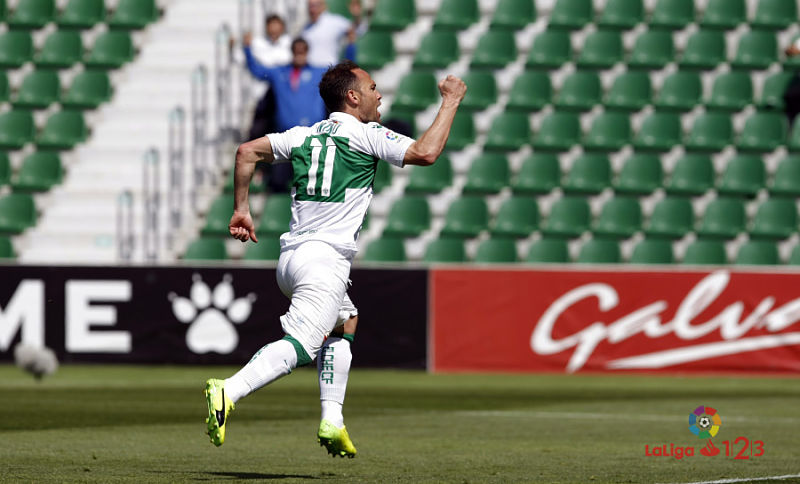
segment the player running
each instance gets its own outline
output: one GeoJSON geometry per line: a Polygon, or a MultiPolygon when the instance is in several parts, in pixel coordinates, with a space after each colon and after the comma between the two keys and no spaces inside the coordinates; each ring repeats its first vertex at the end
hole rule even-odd
{"type": "Polygon", "coordinates": [[[319,84],[320,94],[331,114],[328,119],[307,127],[296,127],[282,133],[274,133],[240,145],[237,151],[234,176],[235,204],[229,227],[231,235],[240,241],[257,240],[248,200],[250,180],[257,162],[291,162],[294,170],[290,230],[281,236],[281,251],[276,273],[279,288],[291,300],[289,310],[280,318],[285,337],[262,347],[243,368],[226,380],[208,379],[205,392],[208,407],[207,434],[216,446],[224,444],[227,419],[236,401],[291,372],[294,368],[310,363],[319,352],[318,364],[322,409],[318,440],[332,455],[354,457],[356,453],[343,422],[342,411],[351,358],[350,345],[355,331],[357,312],[347,294],[351,264],[357,250],[356,241],[372,196],[372,186],[378,163],[383,159],[395,165],[432,165],[444,149],[456,111],[467,89],[462,79],[449,75],[438,84],[442,99],[439,111],[431,126],[416,141],[379,125],[381,96],[371,76],[354,63],[346,61],[329,68],[319,84]]]}

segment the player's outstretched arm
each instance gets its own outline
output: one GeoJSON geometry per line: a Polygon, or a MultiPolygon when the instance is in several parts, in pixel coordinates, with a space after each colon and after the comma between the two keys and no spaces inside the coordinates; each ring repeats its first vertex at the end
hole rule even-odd
{"type": "Polygon", "coordinates": [[[234,211],[229,224],[230,234],[235,238],[244,242],[251,238],[257,243],[254,224],[249,209],[249,187],[257,162],[262,161],[271,163],[274,159],[272,148],[268,137],[265,136],[242,144],[237,149],[234,173],[234,211]]]}
{"type": "Polygon", "coordinates": [[[448,138],[457,109],[466,92],[467,86],[461,79],[452,75],[449,75],[438,84],[442,99],[441,105],[436,117],[431,125],[407,150],[404,159],[404,164],[417,165],[432,165],[443,151],[448,138]]]}

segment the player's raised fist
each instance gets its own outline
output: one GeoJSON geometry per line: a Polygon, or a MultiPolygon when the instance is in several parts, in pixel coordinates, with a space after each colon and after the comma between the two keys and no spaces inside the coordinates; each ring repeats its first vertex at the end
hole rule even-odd
{"type": "Polygon", "coordinates": [[[443,98],[450,99],[460,102],[463,98],[466,92],[467,88],[466,84],[459,78],[453,75],[449,75],[441,81],[440,80],[438,87],[443,98]]]}

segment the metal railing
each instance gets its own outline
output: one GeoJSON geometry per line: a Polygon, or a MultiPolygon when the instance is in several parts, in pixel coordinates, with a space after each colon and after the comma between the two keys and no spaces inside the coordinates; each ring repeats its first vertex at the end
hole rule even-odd
{"type": "Polygon", "coordinates": [[[123,262],[130,263],[133,257],[133,253],[135,249],[135,240],[133,212],[134,201],[132,191],[130,190],[125,190],[117,197],[117,239],[118,259],[123,262]]]}
{"type": "Polygon", "coordinates": [[[160,191],[159,154],[156,148],[151,148],[144,154],[143,175],[143,243],[144,257],[145,261],[152,263],[158,260],[160,241],[159,227],[160,191]]]}

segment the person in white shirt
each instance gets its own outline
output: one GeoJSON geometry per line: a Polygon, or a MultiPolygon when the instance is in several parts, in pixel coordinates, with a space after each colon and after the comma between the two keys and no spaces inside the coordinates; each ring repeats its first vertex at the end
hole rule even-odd
{"type": "Polygon", "coordinates": [[[366,23],[360,22],[362,10],[360,0],[351,0],[349,6],[350,12],[353,17],[352,21],[343,16],[329,12],[325,0],[308,0],[308,13],[309,21],[300,34],[308,43],[310,48],[308,60],[309,64],[326,67],[336,64],[340,59],[345,58],[356,61],[354,43],[357,36],[362,35],[366,30],[366,23]],[[347,44],[347,52],[343,57],[340,53],[347,44]]]}
{"type": "Polygon", "coordinates": [[[343,423],[342,410],[351,358],[350,341],[355,328],[340,328],[356,311],[347,293],[351,263],[357,251],[356,241],[372,197],[372,187],[378,163],[388,162],[398,166],[413,165],[432,165],[443,151],[456,113],[467,88],[462,80],[451,75],[438,83],[442,99],[439,111],[431,125],[417,140],[396,133],[379,124],[381,95],[370,75],[349,60],[328,69],[319,85],[320,94],[331,114],[328,118],[309,127],[298,126],[282,133],[274,133],[240,145],[237,151],[234,175],[234,211],[229,226],[231,235],[240,241],[257,240],[248,200],[249,184],[257,162],[291,162],[295,173],[292,190],[292,215],[289,231],[281,236],[281,252],[276,273],[279,287],[290,300],[290,308],[280,319],[286,337],[262,347],[241,370],[226,380],[208,379],[205,392],[208,409],[207,432],[215,446],[224,444],[227,416],[239,399],[288,374],[295,368],[307,364],[318,355],[322,411],[317,440],[333,455],[355,457],[356,450],[343,423]],[[324,381],[327,373],[331,383],[324,381]]]}

